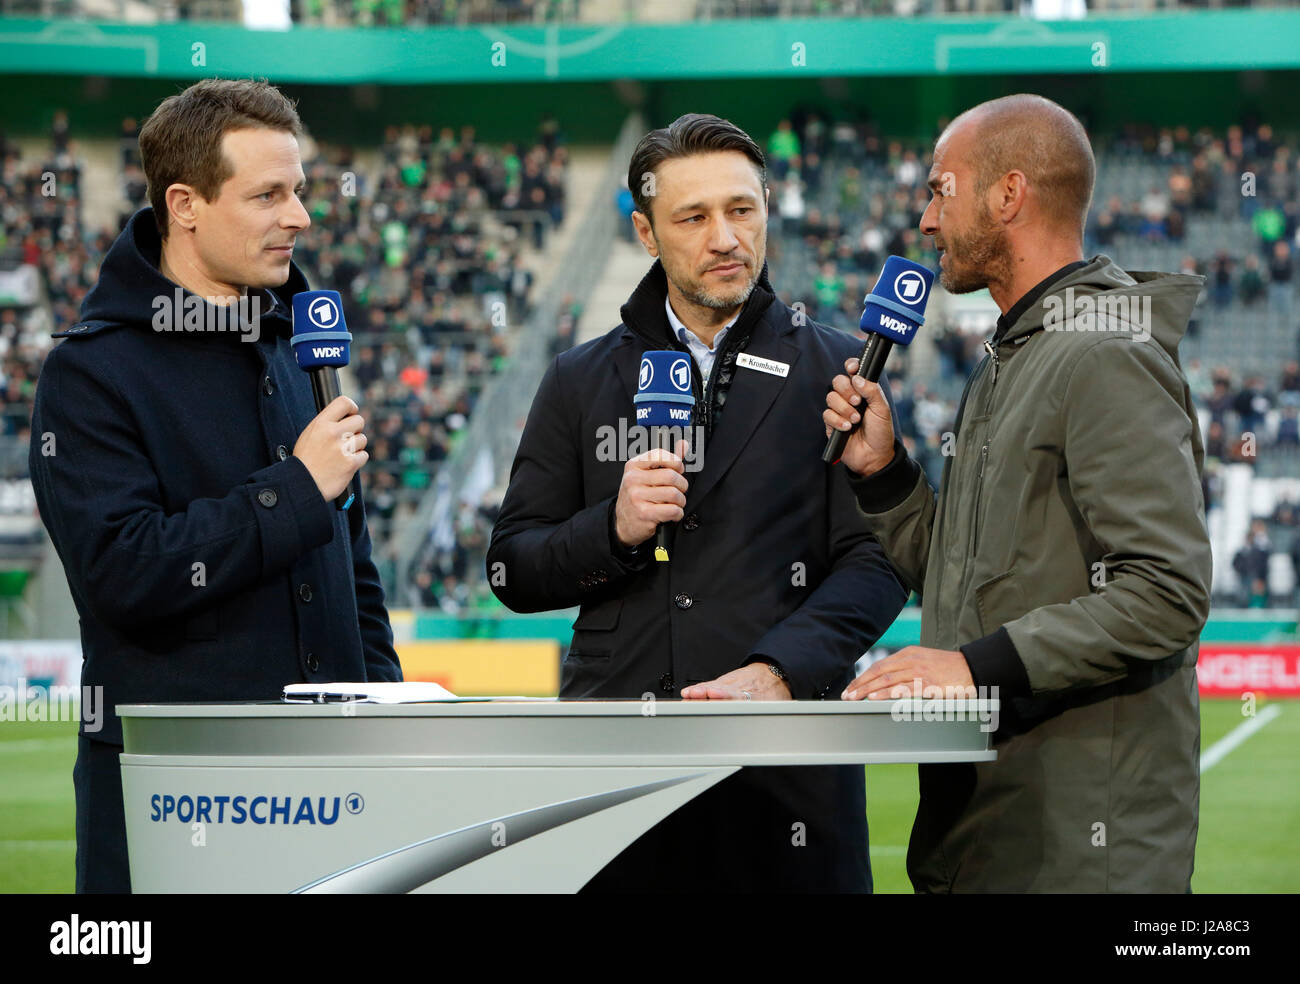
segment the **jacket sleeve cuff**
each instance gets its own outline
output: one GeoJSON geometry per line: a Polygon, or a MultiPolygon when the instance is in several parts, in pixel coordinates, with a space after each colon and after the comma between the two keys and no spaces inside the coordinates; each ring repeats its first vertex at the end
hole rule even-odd
{"type": "Polygon", "coordinates": [[[335,535],[334,506],[324,500],[316,483],[304,463],[293,455],[254,473],[246,485],[262,539],[263,570],[267,572],[286,568],[305,552],[330,542],[335,535]]]}
{"type": "Polygon", "coordinates": [[[624,547],[617,538],[616,529],[616,511],[617,497],[610,499],[607,524],[610,549],[612,556],[616,562],[628,571],[637,571],[645,567],[651,554],[650,541],[648,540],[632,548],[624,547]]]}
{"type": "Polygon", "coordinates": [[[916,487],[921,474],[920,466],[907,453],[901,441],[896,436],[894,444],[894,457],[887,466],[871,476],[863,477],[846,468],[849,482],[863,513],[884,513],[904,502],[916,487]]]}
{"type": "Polygon", "coordinates": [[[959,647],[967,661],[974,684],[978,691],[985,692],[997,686],[999,698],[1030,697],[1032,693],[1026,670],[1007,629],[1003,626],[990,634],[959,647]]]}

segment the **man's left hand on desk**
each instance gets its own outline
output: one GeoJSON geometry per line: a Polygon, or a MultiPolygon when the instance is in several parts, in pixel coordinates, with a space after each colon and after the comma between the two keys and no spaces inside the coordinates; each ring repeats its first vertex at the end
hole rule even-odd
{"type": "Polygon", "coordinates": [[[896,699],[906,697],[923,697],[925,687],[956,688],[971,688],[973,694],[974,683],[965,655],[959,651],[949,651],[916,646],[908,646],[870,666],[849,685],[842,696],[844,700],[873,699],[896,699]]]}
{"type": "Polygon", "coordinates": [[[786,682],[774,674],[766,663],[756,662],[725,674],[714,680],[688,686],[681,691],[682,700],[791,700],[792,695],[786,682]]]}

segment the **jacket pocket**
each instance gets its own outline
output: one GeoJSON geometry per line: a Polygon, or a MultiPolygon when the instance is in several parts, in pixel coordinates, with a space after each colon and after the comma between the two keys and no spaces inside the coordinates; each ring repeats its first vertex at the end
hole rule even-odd
{"type": "Polygon", "coordinates": [[[1024,615],[1028,611],[1017,570],[1013,568],[983,582],[974,589],[981,631],[985,635],[992,633],[1006,623],[1024,615]]]}
{"type": "Polygon", "coordinates": [[[616,597],[584,605],[572,625],[574,633],[565,661],[571,657],[586,658],[607,658],[612,654],[614,635],[620,620],[623,603],[623,597],[616,597]]]}

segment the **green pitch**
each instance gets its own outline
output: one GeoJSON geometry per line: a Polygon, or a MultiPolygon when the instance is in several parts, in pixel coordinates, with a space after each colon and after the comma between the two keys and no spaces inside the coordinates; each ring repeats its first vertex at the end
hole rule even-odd
{"type": "MultiPolygon", "coordinates": [[[[1300,839],[1300,701],[1281,701],[1282,713],[1211,768],[1202,778],[1201,821],[1193,889],[1199,893],[1300,892],[1300,864],[1293,847],[1300,839]]],[[[74,723],[0,723],[0,892],[72,892],[74,885],[74,814],[71,772],[76,752],[74,723]]],[[[905,872],[905,850],[917,799],[915,766],[868,766],[867,797],[873,872],[878,893],[910,892],[905,872]]],[[[1224,699],[1202,701],[1203,752],[1244,721],[1239,701],[1224,699]]]]}

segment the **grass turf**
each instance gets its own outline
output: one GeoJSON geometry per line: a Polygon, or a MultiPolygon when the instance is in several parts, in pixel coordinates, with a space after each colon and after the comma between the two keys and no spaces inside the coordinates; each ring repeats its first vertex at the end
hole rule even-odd
{"type": "MultiPolygon", "coordinates": [[[[1300,701],[1280,701],[1282,713],[1202,776],[1200,829],[1193,888],[1196,893],[1300,892],[1300,860],[1292,847],[1300,840],[1300,701]]],[[[75,723],[0,722],[0,893],[70,893],[74,886],[74,806],[71,772],[76,753],[75,723]]],[[[917,802],[916,769],[911,764],[867,767],[867,798],[874,882],[878,893],[911,892],[905,871],[906,844],[917,802]]],[[[1202,700],[1202,752],[1244,721],[1238,700],[1202,700]]]]}

